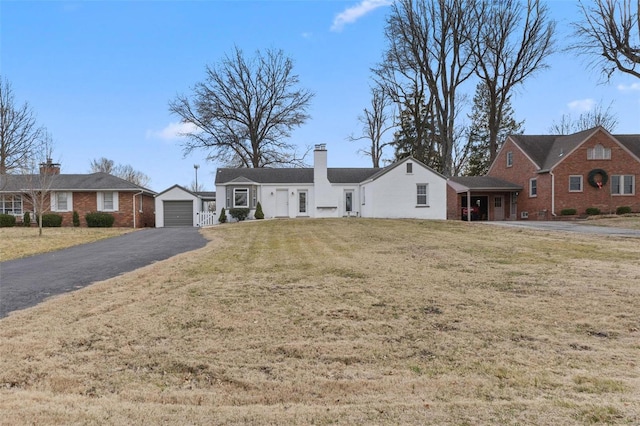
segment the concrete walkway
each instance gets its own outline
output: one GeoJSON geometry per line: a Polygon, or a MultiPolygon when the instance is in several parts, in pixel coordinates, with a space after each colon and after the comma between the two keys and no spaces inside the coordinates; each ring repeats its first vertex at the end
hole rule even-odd
{"type": "Polygon", "coordinates": [[[181,253],[204,247],[208,242],[200,233],[198,228],[148,228],[120,236],[44,254],[0,263],[0,319],[11,312],[36,305],[48,297],[78,289],[99,281],[105,280],[181,253]]]}

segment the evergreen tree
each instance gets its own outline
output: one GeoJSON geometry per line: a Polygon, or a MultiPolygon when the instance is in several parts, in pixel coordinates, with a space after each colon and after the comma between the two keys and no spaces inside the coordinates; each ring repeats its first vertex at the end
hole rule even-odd
{"type": "Polygon", "coordinates": [[[442,172],[442,157],[440,151],[441,147],[437,135],[433,121],[434,118],[428,105],[418,98],[411,102],[405,102],[405,106],[400,112],[400,129],[395,133],[393,145],[394,147],[396,161],[411,156],[438,171],[442,172]]]}
{"type": "MultiPolygon", "coordinates": [[[[491,164],[490,155],[490,139],[488,122],[489,106],[489,92],[485,83],[481,83],[477,86],[473,101],[472,113],[469,117],[471,121],[471,126],[469,132],[470,154],[463,174],[469,176],[481,176],[486,174],[491,164]]],[[[515,134],[522,134],[524,121],[517,122],[514,117],[514,112],[510,102],[510,96],[508,96],[504,105],[502,117],[499,128],[497,149],[499,150],[508,135],[515,134]]]]}

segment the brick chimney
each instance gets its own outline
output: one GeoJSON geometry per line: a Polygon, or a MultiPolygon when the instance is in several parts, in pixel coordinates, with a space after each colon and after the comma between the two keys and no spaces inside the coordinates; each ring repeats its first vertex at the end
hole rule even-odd
{"type": "Polygon", "coordinates": [[[40,174],[49,175],[59,175],[60,173],[60,163],[53,163],[51,158],[48,158],[46,162],[40,163],[40,174]]]}

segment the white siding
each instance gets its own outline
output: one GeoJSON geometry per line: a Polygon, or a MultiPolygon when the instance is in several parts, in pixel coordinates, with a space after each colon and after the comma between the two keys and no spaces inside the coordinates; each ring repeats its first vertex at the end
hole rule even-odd
{"type": "Polygon", "coordinates": [[[361,206],[363,217],[382,218],[408,218],[431,219],[446,219],[446,179],[442,176],[425,167],[410,158],[401,162],[395,167],[376,179],[363,184],[366,195],[365,204],[361,206]],[[428,206],[417,206],[417,188],[417,184],[428,184],[428,206]],[[405,162],[413,162],[412,173],[407,173],[405,162]]]}
{"type": "Polygon", "coordinates": [[[193,226],[197,226],[197,219],[196,215],[200,210],[201,208],[198,197],[178,186],[175,186],[157,195],[155,199],[156,227],[164,227],[164,220],[163,201],[185,201],[190,200],[193,204],[193,226]]]}

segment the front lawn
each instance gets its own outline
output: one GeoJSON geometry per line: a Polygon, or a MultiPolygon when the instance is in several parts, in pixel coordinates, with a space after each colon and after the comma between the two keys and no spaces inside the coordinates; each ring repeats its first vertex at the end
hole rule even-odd
{"type": "Polygon", "coordinates": [[[275,220],[219,226],[201,231],[212,241],[205,247],[48,301],[0,320],[0,408],[3,424],[359,424],[363,425],[640,424],[640,245],[636,239],[557,233],[461,222],[353,219],[337,220],[275,220]]]}

